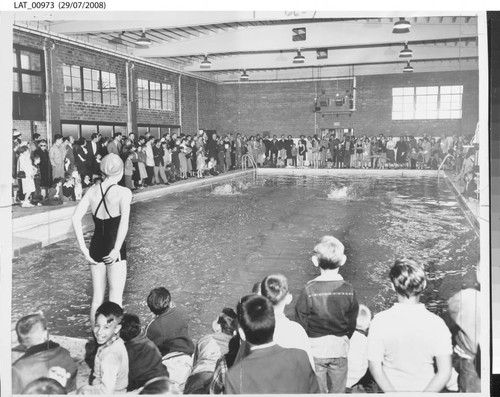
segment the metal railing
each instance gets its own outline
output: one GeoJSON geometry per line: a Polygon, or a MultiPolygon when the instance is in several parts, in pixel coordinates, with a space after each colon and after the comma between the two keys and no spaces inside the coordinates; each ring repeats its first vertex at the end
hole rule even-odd
{"type": "Polygon", "coordinates": [[[257,172],[257,165],[254,159],[251,155],[247,154],[244,154],[241,159],[242,163],[242,170],[246,171],[245,170],[247,169],[247,159],[248,161],[252,167],[256,176],[257,172]]]}

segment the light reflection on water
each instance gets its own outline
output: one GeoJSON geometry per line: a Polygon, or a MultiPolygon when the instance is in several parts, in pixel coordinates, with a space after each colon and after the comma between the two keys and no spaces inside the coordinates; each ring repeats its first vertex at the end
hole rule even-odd
{"type": "MultiPolygon", "coordinates": [[[[332,234],[345,243],[348,260],[340,272],[356,289],[359,301],[366,304],[375,313],[392,305],[394,298],[387,278],[388,270],[395,258],[404,255],[417,258],[425,264],[429,274],[429,284],[423,299],[430,310],[443,315],[447,299],[461,287],[464,274],[473,270],[479,259],[479,241],[465,219],[452,194],[441,181],[438,194],[437,179],[428,177],[384,178],[313,176],[259,176],[256,183],[250,183],[252,178],[230,182],[230,186],[214,186],[166,196],[152,201],[135,203],[132,207],[129,233],[127,238],[128,278],[124,297],[125,309],[140,316],[144,324],[153,318],[144,300],[153,287],[164,286],[169,289],[175,301],[189,314],[191,336],[197,338],[210,331],[210,325],[222,307],[235,305],[240,297],[250,292],[253,284],[272,272],[281,272],[287,276],[294,299],[286,312],[292,317],[294,303],[303,285],[318,274],[310,261],[313,246],[321,235],[332,234]]],[[[89,336],[88,313],[91,289],[89,269],[79,252],[75,239],[68,240],[28,253],[13,261],[13,320],[39,309],[44,309],[53,333],[71,336],[89,336]]]]}

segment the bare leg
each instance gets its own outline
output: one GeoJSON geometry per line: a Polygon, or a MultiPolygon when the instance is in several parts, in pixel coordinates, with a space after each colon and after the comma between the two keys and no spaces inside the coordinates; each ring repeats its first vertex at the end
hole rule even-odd
{"type": "Polygon", "coordinates": [[[100,263],[96,265],[90,265],[92,279],[93,293],[91,307],[90,316],[90,320],[92,328],[94,328],[95,320],[95,314],[98,307],[104,302],[106,282],[106,267],[104,263],[100,263]]]}
{"type": "Polygon", "coordinates": [[[109,288],[109,301],[116,303],[122,307],[123,295],[125,285],[126,281],[127,271],[126,262],[127,261],[123,260],[107,266],[107,272],[109,288]]]}

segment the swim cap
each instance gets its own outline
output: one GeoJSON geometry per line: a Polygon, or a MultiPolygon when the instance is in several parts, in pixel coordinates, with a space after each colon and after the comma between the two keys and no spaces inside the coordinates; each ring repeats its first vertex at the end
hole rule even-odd
{"type": "Polygon", "coordinates": [[[124,166],[123,162],[119,156],[113,153],[110,153],[103,158],[100,165],[101,170],[105,175],[110,177],[120,175],[123,171],[124,166]]]}

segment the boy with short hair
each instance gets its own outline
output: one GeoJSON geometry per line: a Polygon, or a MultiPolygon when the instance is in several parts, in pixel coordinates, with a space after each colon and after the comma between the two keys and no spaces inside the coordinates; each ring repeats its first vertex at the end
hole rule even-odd
{"type": "Polygon", "coordinates": [[[146,330],[146,334],[149,339],[153,341],[160,351],[163,358],[163,363],[167,368],[171,380],[178,385],[180,393],[182,392],[186,381],[192,370],[192,355],[194,351],[194,345],[188,333],[188,323],[183,313],[171,300],[171,296],[168,290],[163,287],[152,289],[147,299],[148,308],[157,316],[148,326],[146,330]]]}
{"type": "Polygon", "coordinates": [[[286,349],[273,342],[273,335],[275,328],[275,322],[274,309],[271,302],[263,296],[252,294],[242,298],[237,308],[238,320],[238,331],[241,338],[250,344],[250,354],[241,361],[233,365],[227,373],[225,380],[225,394],[302,393],[319,393],[318,383],[305,351],[294,348],[286,349]]]}
{"type": "Polygon", "coordinates": [[[444,321],[439,317],[428,311],[423,304],[419,302],[420,296],[426,287],[426,276],[423,266],[411,258],[405,258],[395,262],[390,271],[390,279],[396,293],[398,302],[391,308],[377,314],[372,321],[368,338],[368,355],[370,372],[380,388],[385,392],[409,392],[413,391],[440,392],[445,386],[451,374],[451,356],[452,352],[451,335],[444,321]],[[437,372],[433,369],[436,364],[437,372]]]}
{"type": "Polygon", "coordinates": [[[344,253],[344,246],[339,240],[332,236],[323,236],[314,248],[314,253],[312,260],[314,266],[319,267],[321,274],[307,283],[298,299],[295,310],[297,322],[302,325],[308,335],[315,364],[315,368],[320,387],[321,393],[345,393],[347,373],[347,356],[349,348],[349,340],[355,331],[359,305],[352,285],[344,280],[339,273],[339,268],[345,264],[347,258],[344,253]]]}
{"type": "Polygon", "coordinates": [[[121,323],[123,316],[123,309],[117,304],[113,302],[105,302],[96,310],[95,320],[94,333],[98,347],[95,359],[94,368],[94,374],[95,378],[91,385],[84,386],[78,390],[78,394],[125,394],[127,390],[129,369],[128,364],[128,355],[123,341],[120,337],[121,323]]]}
{"type": "Polygon", "coordinates": [[[70,355],[68,351],[49,339],[47,327],[44,317],[40,313],[23,316],[16,324],[16,331],[19,342],[26,350],[24,354],[12,366],[12,394],[19,394],[23,393],[28,384],[40,378],[50,378],[55,380],[63,387],[66,392],[74,391],[76,388],[77,365],[70,355]]]}
{"type": "Polygon", "coordinates": [[[127,390],[130,391],[138,389],[151,379],[162,376],[168,376],[168,373],[164,365],[162,365],[162,357],[156,345],[142,332],[139,317],[133,314],[125,313],[122,320],[122,327],[120,332],[120,336],[123,340],[128,354],[129,366],[128,385],[127,390]]]}

